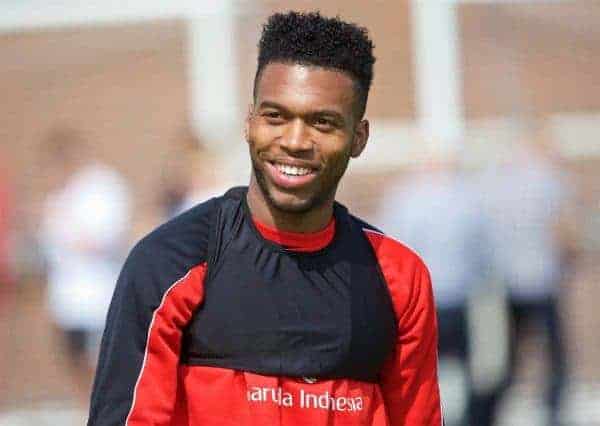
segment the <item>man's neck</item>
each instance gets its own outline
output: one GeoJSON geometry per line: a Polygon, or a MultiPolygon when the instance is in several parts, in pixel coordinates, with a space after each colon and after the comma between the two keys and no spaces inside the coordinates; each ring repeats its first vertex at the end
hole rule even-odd
{"type": "Polygon", "coordinates": [[[251,213],[254,218],[266,226],[284,231],[302,233],[310,233],[319,231],[323,229],[329,224],[333,214],[333,200],[309,211],[300,213],[286,212],[278,209],[270,204],[255,182],[251,182],[247,194],[247,202],[251,213]]]}

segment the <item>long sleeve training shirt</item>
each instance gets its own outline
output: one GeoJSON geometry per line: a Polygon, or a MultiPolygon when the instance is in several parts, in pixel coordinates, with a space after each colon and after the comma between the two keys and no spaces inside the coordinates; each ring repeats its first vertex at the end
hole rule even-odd
{"type": "Polygon", "coordinates": [[[246,188],[235,188],[186,212],[151,233],[134,248],[121,273],[109,311],[91,402],[88,426],[128,425],[201,426],[383,426],[442,425],[442,418],[437,377],[437,330],[429,271],[414,252],[348,213],[344,207],[336,203],[332,220],[327,228],[315,234],[297,234],[272,230],[253,220],[245,200],[246,188]]]}

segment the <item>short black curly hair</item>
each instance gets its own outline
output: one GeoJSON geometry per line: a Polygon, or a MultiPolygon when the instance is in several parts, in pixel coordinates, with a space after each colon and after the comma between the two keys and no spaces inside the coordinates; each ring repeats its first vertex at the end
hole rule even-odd
{"type": "Polygon", "coordinates": [[[324,17],[318,11],[306,13],[292,11],[285,13],[276,13],[270,16],[264,26],[259,43],[258,65],[254,81],[254,95],[256,96],[257,85],[262,71],[266,65],[272,62],[293,63],[328,68],[346,73],[355,81],[357,114],[360,118],[364,115],[369,91],[373,77],[373,67],[375,60],[373,53],[374,44],[369,37],[367,29],[352,23],[343,22],[339,17],[332,18],[324,17]]]}

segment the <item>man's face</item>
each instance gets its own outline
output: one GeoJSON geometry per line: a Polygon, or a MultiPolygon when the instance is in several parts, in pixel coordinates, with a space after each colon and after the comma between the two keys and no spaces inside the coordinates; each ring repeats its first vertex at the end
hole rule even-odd
{"type": "Polygon", "coordinates": [[[354,81],[348,76],[340,72],[317,67],[311,67],[295,64],[270,63],[263,70],[257,83],[255,101],[247,118],[246,135],[253,167],[254,177],[267,203],[281,211],[303,213],[319,207],[334,199],[338,183],[345,171],[350,157],[360,156],[368,137],[368,121],[360,121],[356,118],[354,81]]]}

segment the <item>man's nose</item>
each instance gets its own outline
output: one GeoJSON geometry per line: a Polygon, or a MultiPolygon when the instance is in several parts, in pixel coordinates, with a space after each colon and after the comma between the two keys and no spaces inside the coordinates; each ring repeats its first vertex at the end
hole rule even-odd
{"type": "Polygon", "coordinates": [[[281,146],[284,149],[291,152],[299,152],[308,151],[313,148],[313,143],[311,139],[308,126],[300,119],[295,119],[288,123],[280,140],[281,146]]]}

